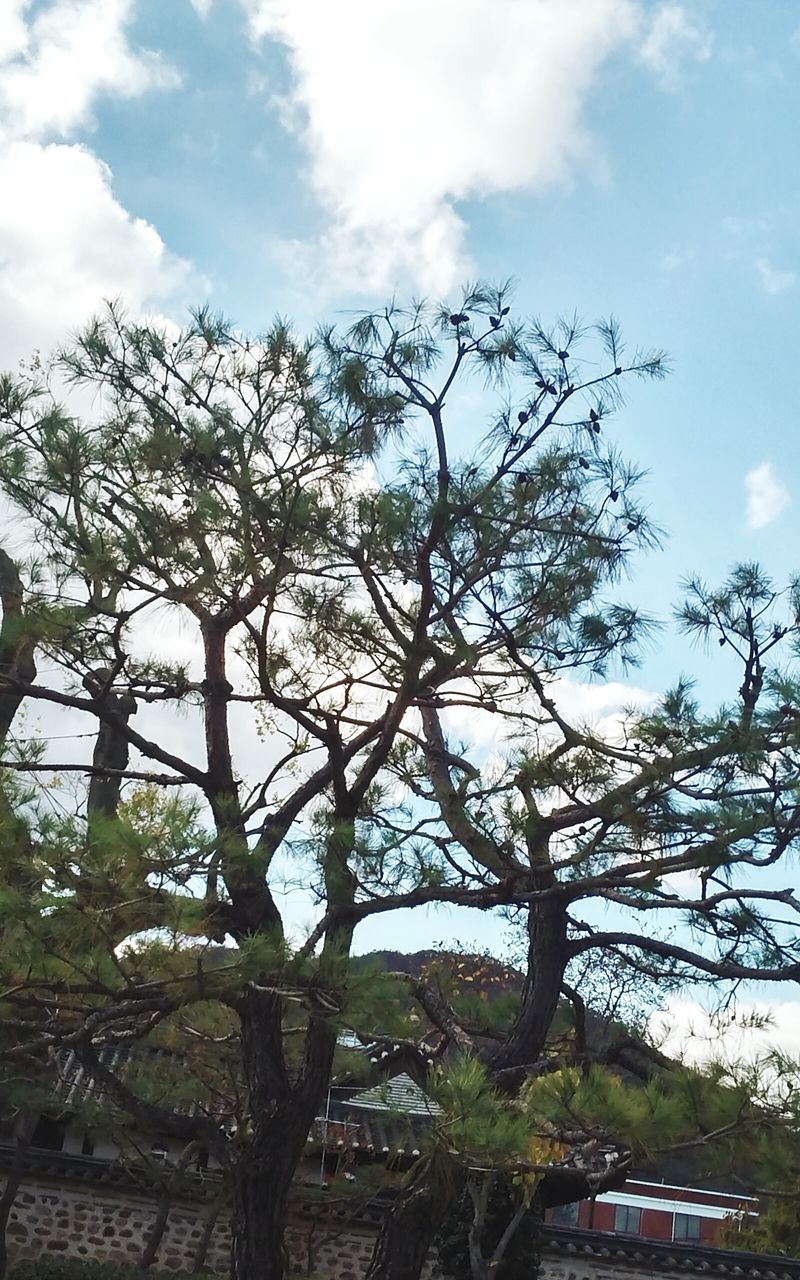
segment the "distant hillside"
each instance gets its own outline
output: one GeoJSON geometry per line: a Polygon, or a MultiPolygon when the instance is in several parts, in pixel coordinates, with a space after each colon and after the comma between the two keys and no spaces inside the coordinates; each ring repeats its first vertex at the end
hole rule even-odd
{"type": "MultiPolygon", "coordinates": [[[[376,965],[385,970],[405,973],[434,982],[447,994],[490,1003],[501,997],[519,997],[525,980],[521,972],[493,958],[478,954],[425,950],[409,953],[388,950],[372,952],[355,960],[376,965]]],[[[677,1155],[663,1155],[655,1166],[639,1168],[633,1175],[645,1180],[662,1179],[677,1185],[696,1185],[732,1191],[731,1173],[714,1171],[705,1164],[703,1148],[677,1155]]],[[[586,1023],[587,1041],[595,1052],[602,1052],[610,1043],[622,1040],[626,1043],[627,1059],[633,1070],[616,1067],[622,1079],[629,1083],[640,1082],[654,1066],[653,1052],[647,1049],[619,1023],[609,1023],[588,1009],[586,1023]]],[[[571,1027],[572,1018],[569,1003],[563,1000],[552,1032],[555,1040],[571,1027]]],[[[513,1017],[513,1008],[503,1008],[501,1000],[499,1024],[503,1025],[513,1017]]],[[[478,1037],[476,1044],[490,1044],[478,1037]]]]}
{"type": "Polygon", "coordinates": [[[472,995],[484,1000],[509,995],[520,995],[525,979],[519,971],[490,956],[433,950],[424,950],[412,953],[386,950],[373,952],[359,958],[386,970],[406,973],[417,978],[426,978],[445,988],[452,986],[462,995],[472,995]]]}

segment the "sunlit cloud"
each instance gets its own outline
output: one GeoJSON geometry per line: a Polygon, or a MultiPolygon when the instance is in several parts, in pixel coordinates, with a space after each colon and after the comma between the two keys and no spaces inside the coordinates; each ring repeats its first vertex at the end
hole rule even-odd
{"type": "Polygon", "coordinates": [[[749,529],[756,530],[766,526],[779,517],[789,504],[791,499],[788,489],[776,475],[771,463],[767,461],[749,471],[745,477],[746,503],[745,514],[746,524],[749,529]]]}

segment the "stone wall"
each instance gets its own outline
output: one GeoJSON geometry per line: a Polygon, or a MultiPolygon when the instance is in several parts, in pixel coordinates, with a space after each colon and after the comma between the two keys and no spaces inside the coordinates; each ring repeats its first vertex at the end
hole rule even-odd
{"type": "MultiPolygon", "coordinates": [[[[136,1264],[146,1241],[155,1216],[155,1201],[128,1188],[89,1183],[61,1182],[43,1177],[30,1177],[20,1190],[10,1216],[7,1235],[10,1262],[57,1254],[108,1262],[136,1264]]],[[[314,1280],[359,1280],[371,1257],[378,1221],[352,1224],[347,1217],[322,1219],[298,1215],[286,1235],[290,1269],[295,1275],[312,1275],[314,1280]]],[[[209,1205],[199,1201],[176,1201],[172,1207],[157,1259],[157,1267],[185,1274],[191,1267],[209,1205]]],[[[215,1226],[204,1268],[226,1276],[229,1264],[230,1234],[224,1210],[215,1226]]]]}
{"type": "Polygon", "coordinates": [[[660,1269],[656,1273],[647,1265],[627,1265],[616,1262],[611,1263],[595,1256],[583,1258],[549,1258],[545,1255],[542,1261],[539,1280],[653,1280],[657,1274],[658,1280],[685,1280],[686,1270],[669,1271],[660,1269]]]}
{"type": "MultiPolygon", "coordinates": [[[[137,1263],[156,1213],[154,1200],[129,1188],[32,1172],[18,1194],[10,1218],[7,1235],[10,1262],[56,1254],[116,1263],[137,1263]]],[[[684,1256],[676,1246],[669,1246],[670,1257],[646,1256],[662,1246],[645,1245],[624,1250],[612,1238],[596,1240],[551,1231],[542,1263],[541,1280],[651,1280],[656,1275],[663,1280],[681,1280],[687,1270],[779,1280],[800,1280],[800,1263],[706,1250],[703,1256],[684,1256]]],[[[380,1212],[360,1213],[357,1222],[346,1206],[337,1216],[330,1209],[322,1216],[319,1206],[295,1214],[286,1239],[290,1273],[313,1280],[359,1280],[366,1270],[381,1219],[380,1212]]],[[[212,1202],[200,1199],[173,1203],[156,1264],[160,1270],[188,1273],[212,1202]]],[[[228,1275],[230,1234],[224,1211],[214,1230],[205,1265],[206,1270],[228,1275]]],[[[435,1266],[430,1263],[424,1280],[434,1280],[435,1266]]]]}
{"type": "Polygon", "coordinates": [[[655,1275],[660,1280],[686,1280],[686,1270],[664,1271],[659,1267],[657,1273],[645,1263],[641,1266],[634,1263],[629,1266],[617,1261],[612,1262],[593,1256],[582,1258],[548,1258],[546,1253],[540,1265],[539,1280],[654,1280],[655,1275]]]}
{"type": "MultiPolygon", "coordinates": [[[[22,1185],[11,1213],[7,1231],[10,1262],[56,1253],[101,1261],[135,1264],[141,1253],[154,1219],[155,1205],[152,1199],[126,1189],[88,1183],[65,1185],[45,1179],[29,1179],[22,1185]]],[[[158,1266],[177,1271],[188,1271],[201,1234],[205,1206],[200,1203],[175,1203],[159,1251],[158,1266]]],[[[208,1267],[224,1273],[228,1259],[227,1230],[217,1227],[208,1255],[208,1267]]]]}

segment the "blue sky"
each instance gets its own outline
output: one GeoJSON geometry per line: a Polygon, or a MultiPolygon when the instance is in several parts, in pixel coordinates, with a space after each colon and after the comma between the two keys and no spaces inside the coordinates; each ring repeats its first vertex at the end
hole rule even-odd
{"type": "MultiPolygon", "coordinates": [[[[675,370],[667,382],[636,388],[615,429],[621,448],[650,471],[645,490],[653,517],[669,534],[664,550],[641,562],[629,592],[655,615],[666,618],[680,579],[691,570],[717,581],[736,559],[761,559],[780,581],[798,569],[799,395],[795,370],[800,276],[800,9],[795,0],[433,0],[1,0],[0,25],[0,365],[10,366],[35,347],[46,349],[109,295],[123,295],[132,309],[180,317],[188,305],[207,300],[253,330],[281,311],[303,328],[397,294],[450,291],[465,277],[517,277],[519,307],[547,318],[575,310],[588,319],[614,312],[632,343],[667,348],[675,370]]],[[[669,632],[633,679],[656,690],[691,665],[711,701],[728,686],[724,654],[701,659],[669,632]]]]}
{"type": "MultiPolygon", "coordinates": [[[[188,304],[208,299],[247,327],[257,328],[280,310],[305,328],[355,306],[378,304],[393,292],[446,291],[468,276],[517,277],[519,306],[549,317],[574,309],[587,318],[614,312],[632,342],[667,348],[675,369],[668,383],[637,389],[618,427],[620,445],[650,471],[647,493],[653,515],[670,535],[664,552],[641,565],[635,594],[662,617],[682,575],[692,569],[717,579],[735,558],[762,558],[780,579],[795,569],[798,389],[794,372],[795,321],[800,293],[799,107],[800,15],[795,1],[693,0],[692,4],[630,0],[494,0],[494,4],[289,0],[7,0],[0,21],[0,176],[5,193],[0,218],[0,352],[6,365],[33,346],[47,347],[109,292],[127,296],[132,306],[179,315],[188,304]],[[747,518],[747,475],[755,504],[747,518]]],[[[647,677],[657,687],[691,660],[671,644],[648,658],[647,677]]],[[[708,668],[709,692],[725,687],[708,668]]]]}

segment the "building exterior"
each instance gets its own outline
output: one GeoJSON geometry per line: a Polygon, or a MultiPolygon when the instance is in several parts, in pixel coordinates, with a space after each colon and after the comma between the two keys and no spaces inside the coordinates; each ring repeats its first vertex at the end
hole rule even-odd
{"type": "Polygon", "coordinates": [[[723,1221],[733,1218],[741,1222],[749,1214],[757,1214],[757,1201],[741,1194],[721,1192],[716,1190],[671,1185],[630,1178],[620,1190],[605,1193],[593,1201],[585,1201],[550,1211],[547,1219],[557,1226],[573,1227],[643,1240],[710,1245],[716,1244],[723,1221]]]}
{"type": "MultiPolygon", "coordinates": [[[[155,1219],[159,1184],[180,1158],[179,1144],[168,1141],[145,1144],[140,1165],[115,1145],[113,1134],[88,1134],[81,1125],[79,1105],[94,1086],[72,1069],[62,1072],[61,1099],[64,1108],[58,1121],[42,1116],[26,1158],[26,1173],[9,1222],[8,1241],[11,1258],[34,1258],[55,1252],[110,1262],[136,1261],[155,1219]]],[[[332,1089],[311,1132],[298,1180],[307,1189],[299,1192],[287,1243],[293,1270],[324,1280],[354,1280],[365,1271],[390,1194],[377,1192],[367,1167],[380,1164],[400,1173],[417,1159],[439,1109],[409,1076],[399,1075],[372,1089],[332,1089]]],[[[654,1182],[643,1176],[630,1178],[620,1189],[547,1212],[541,1280],[643,1280],[656,1274],[670,1280],[691,1271],[756,1280],[800,1280],[800,1260],[761,1257],[718,1248],[719,1230],[725,1219],[743,1220],[758,1209],[755,1201],[740,1194],[654,1182]]],[[[206,1266],[225,1273],[230,1244],[221,1172],[205,1159],[190,1164],[173,1196],[157,1265],[190,1272],[200,1241],[206,1237],[206,1266]]],[[[0,1187],[13,1158],[13,1145],[0,1134],[0,1187]]],[[[427,1280],[436,1273],[432,1261],[427,1280]]]]}
{"type": "MultiPolygon", "coordinates": [[[[10,1219],[8,1241],[11,1261],[56,1255],[123,1264],[136,1262],[156,1212],[156,1202],[119,1167],[96,1157],[41,1151],[29,1152],[25,1179],[10,1219]]],[[[547,1224],[544,1233],[540,1280],[680,1280],[690,1274],[712,1275],[722,1280],[800,1280],[800,1261],[722,1250],[708,1244],[638,1238],[628,1234],[547,1224]]],[[[357,1211],[331,1212],[320,1220],[300,1203],[289,1226],[287,1245],[292,1272],[319,1280],[357,1280],[366,1271],[385,1208],[374,1200],[357,1211]]],[[[213,1212],[214,1184],[198,1177],[192,1195],[182,1194],[173,1205],[158,1258],[158,1268],[190,1273],[198,1243],[213,1212]]],[[[210,1270],[227,1275],[230,1240],[224,1213],[213,1222],[205,1266],[210,1270]]],[[[0,1143],[0,1186],[8,1166],[10,1150],[0,1143]]],[[[435,1280],[435,1261],[428,1269],[424,1280],[435,1280]]]]}

